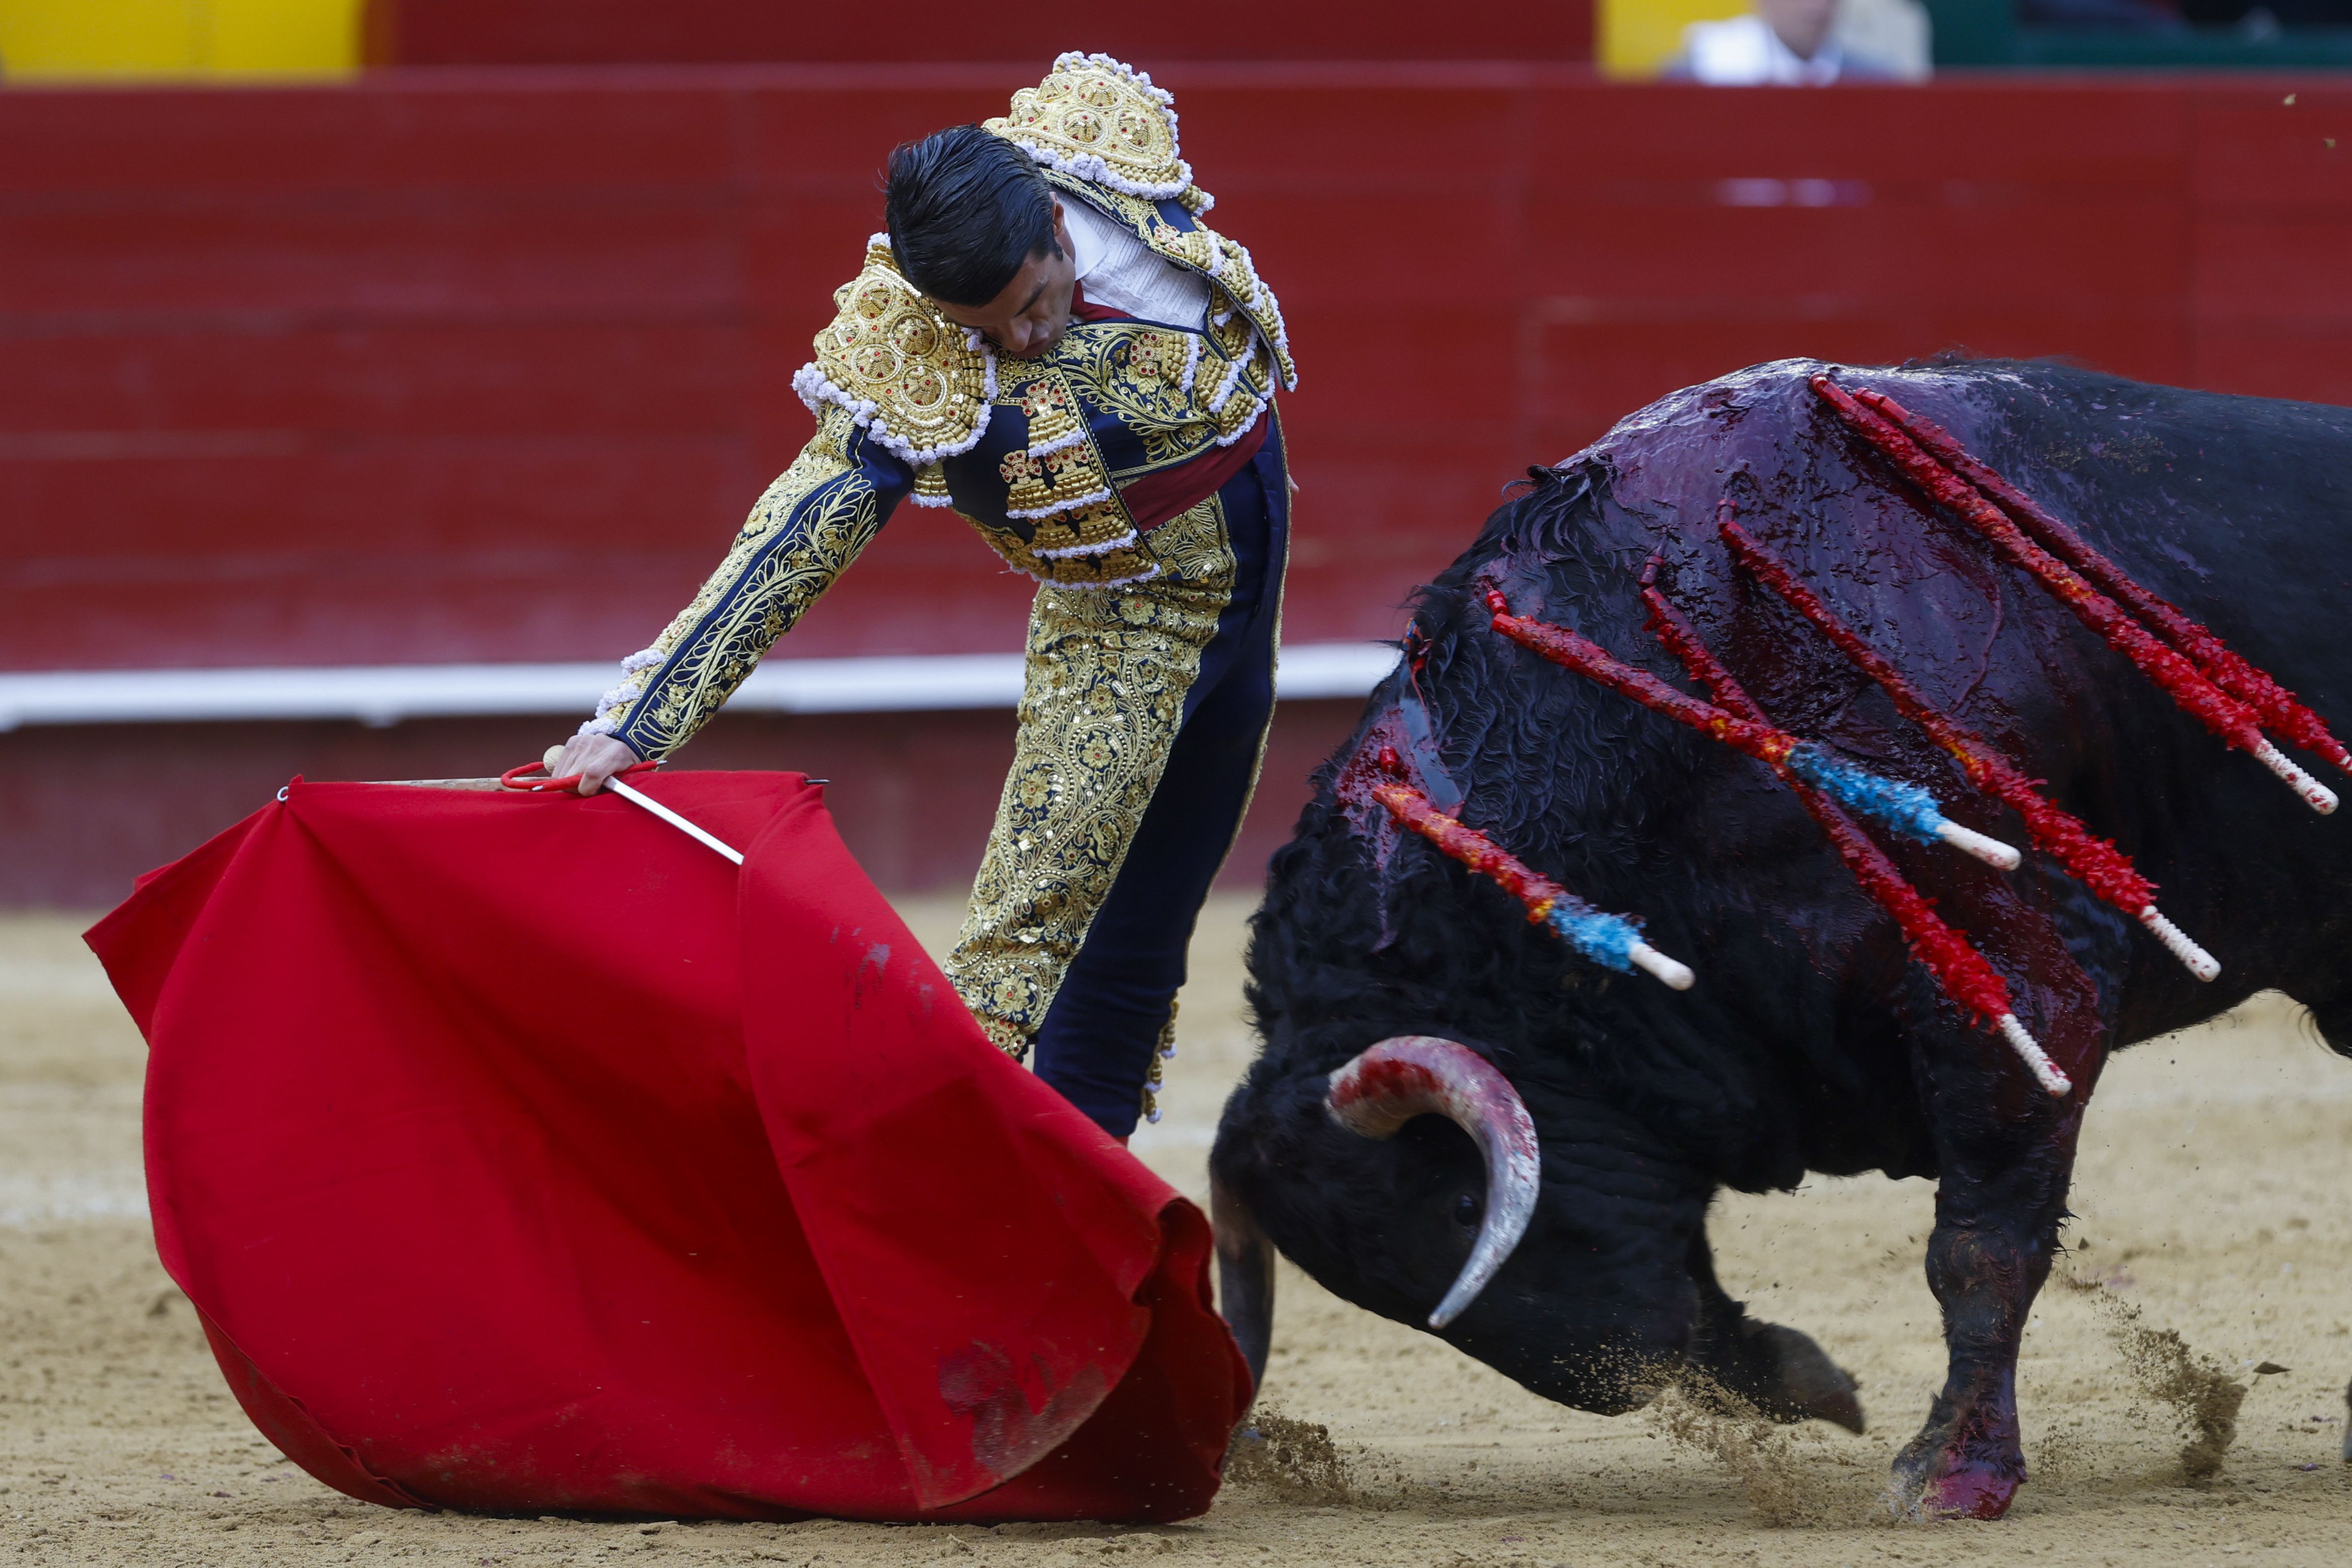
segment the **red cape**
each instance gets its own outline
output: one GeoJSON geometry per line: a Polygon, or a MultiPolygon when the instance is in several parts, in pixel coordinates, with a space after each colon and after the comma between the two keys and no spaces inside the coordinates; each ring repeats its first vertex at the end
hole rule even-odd
{"type": "Polygon", "coordinates": [[[394,1506],[767,1518],[1174,1520],[1210,1505],[1226,1438],[1249,1402],[1248,1375],[1209,1299],[1203,1218],[1053,1092],[996,1051],[837,838],[817,789],[794,774],[682,773],[645,788],[748,854],[742,870],[621,799],[308,783],[141,884],[89,937],[151,1045],[144,1143],[161,1259],[200,1311],[228,1380],[257,1425],[310,1473],[350,1495],[394,1506]]]}

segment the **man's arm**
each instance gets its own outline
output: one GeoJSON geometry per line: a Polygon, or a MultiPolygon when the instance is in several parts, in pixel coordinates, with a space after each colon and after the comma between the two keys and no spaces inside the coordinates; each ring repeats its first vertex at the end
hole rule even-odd
{"type": "Polygon", "coordinates": [[[645,758],[666,758],[692,737],[750,673],[761,654],[801,617],[866,545],[914,483],[912,467],[877,444],[842,410],[827,405],[820,413],[817,434],[790,468],[763,495],[725,559],[694,599],[651,646],[624,662],[622,680],[551,766],[552,776],[581,775],[580,793],[594,794],[612,775],[645,758]]]}

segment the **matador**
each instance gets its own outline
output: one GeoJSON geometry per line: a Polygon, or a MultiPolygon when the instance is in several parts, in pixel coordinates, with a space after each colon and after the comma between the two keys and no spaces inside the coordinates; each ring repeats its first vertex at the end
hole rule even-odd
{"type": "Polygon", "coordinates": [[[640,758],[667,758],[686,743],[905,502],[957,510],[1011,566],[1035,578],[1014,759],[947,974],[988,1035],[1118,1138],[1152,1109],[1191,932],[1253,793],[1270,717],[1291,491],[1274,396],[1297,383],[1284,319],[1245,248],[1202,222],[1213,204],[1181,155],[1173,101],[1146,76],[1104,55],[1064,54],[1039,86],[1014,93],[1008,115],[898,147],[888,163],[885,222],[793,384],[818,421],[814,438],[758,501],[722,563],[659,638],[623,662],[623,677],[554,765],[586,791],[640,758]]]}

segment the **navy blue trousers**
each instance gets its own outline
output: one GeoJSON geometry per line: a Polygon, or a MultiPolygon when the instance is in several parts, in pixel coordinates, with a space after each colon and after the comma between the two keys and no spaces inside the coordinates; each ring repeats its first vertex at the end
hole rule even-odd
{"type": "Polygon", "coordinates": [[[1161,779],[1113,883],[1037,1032],[1033,1056],[1034,1071],[1114,1136],[1126,1137],[1138,1122],[1146,1077],[1185,973],[1187,948],[1202,903],[1232,845],[1251,793],[1274,704],[1274,665],[1289,517],[1286,460],[1277,423],[1252,462],[1219,490],[1236,566],[1235,588],[1203,655],[1161,779]]]}

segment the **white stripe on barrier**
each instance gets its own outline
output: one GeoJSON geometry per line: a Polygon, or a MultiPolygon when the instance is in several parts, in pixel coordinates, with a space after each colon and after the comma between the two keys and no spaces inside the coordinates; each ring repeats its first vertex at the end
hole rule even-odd
{"type": "MultiPolygon", "coordinates": [[[[509,664],[0,673],[0,732],[28,726],[247,720],[353,720],[374,727],[428,717],[586,714],[612,682],[612,663],[509,664]]],[[[1017,653],[824,659],[772,658],[761,664],[728,703],[732,710],[812,714],[1014,707],[1022,687],[1023,657],[1017,653]]],[[[1279,660],[1278,695],[1294,699],[1363,697],[1395,665],[1395,649],[1379,643],[1316,643],[1285,647],[1279,660]]]]}

